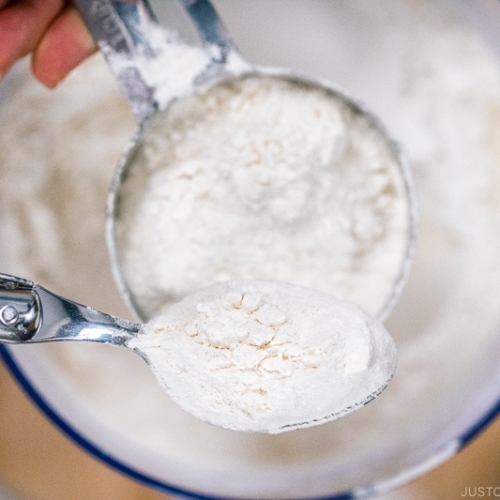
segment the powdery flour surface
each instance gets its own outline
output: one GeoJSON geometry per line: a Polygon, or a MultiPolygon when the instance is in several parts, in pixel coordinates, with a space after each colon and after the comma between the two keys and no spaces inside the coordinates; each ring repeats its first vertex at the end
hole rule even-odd
{"type": "Polygon", "coordinates": [[[222,84],[197,96],[179,100],[149,131],[131,169],[125,178],[117,228],[117,250],[125,279],[144,318],[149,318],[166,303],[172,302],[204,286],[232,279],[270,279],[298,284],[332,293],[339,298],[356,302],[375,315],[383,312],[402,276],[408,249],[410,215],[405,183],[397,156],[374,126],[332,94],[314,87],[276,77],[248,77],[243,80],[222,84]]]}
{"type": "Polygon", "coordinates": [[[144,326],[144,332],[127,344],[145,355],[148,362],[170,397],[184,409],[201,420],[233,430],[277,433],[323,423],[347,414],[369,402],[386,387],[395,370],[396,354],[394,342],[384,327],[355,304],[338,300],[327,294],[284,283],[256,281],[232,281],[200,290],[171,306],[144,326]]]}

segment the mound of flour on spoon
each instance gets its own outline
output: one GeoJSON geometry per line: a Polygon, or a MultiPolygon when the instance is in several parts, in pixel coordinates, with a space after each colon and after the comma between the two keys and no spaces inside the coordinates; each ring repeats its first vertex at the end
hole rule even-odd
{"type": "Polygon", "coordinates": [[[144,326],[144,332],[127,345],[143,354],[170,397],[185,410],[204,421],[233,430],[276,433],[323,423],[347,414],[372,400],[387,386],[395,370],[396,352],[394,342],[383,326],[354,303],[339,300],[327,294],[290,284],[268,281],[234,281],[215,285],[194,293],[170,307],[144,326]]]}

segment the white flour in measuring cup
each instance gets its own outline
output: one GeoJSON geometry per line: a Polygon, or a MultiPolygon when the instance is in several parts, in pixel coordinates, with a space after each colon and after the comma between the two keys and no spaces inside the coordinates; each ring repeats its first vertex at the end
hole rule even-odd
{"type": "Polygon", "coordinates": [[[202,287],[233,279],[269,279],[293,283],[334,294],[338,298],[355,302],[374,315],[388,315],[387,308],[404,278],[410,235],[410,205],[399,159],[376,127],[331,92],[304,83],[271,76],[251,76],[221,84],[171,105],[166,115],[145,134],[140,152],[134,156],[134,167],[124,176],[116,224],[116,251],[124,280],[145,320],[151,318],[158,309],[202,287]]]}
{"type": "MultiPolygon", "coordinates": [[[[495,370],[483,374],[483,367],[495,352],[496,326],[499,318],[500,228],[499,166],[500,88],[500,63],[482,37],[458,17],[450,0],[428,1],[392,0],[311,2],[304,13],[302,3],[289,0],[289,7],[268,32],[275,44],[269,44],[263,33],[251,38],[243,2],[231,18],[231,2],[218,2],[234,33],[241,34],[240,46],[249,59],[270,64],[289,64],[312,74],[322,72],[368,102],[406,146],[415,173],[420,202],[419,250],[410,280],[387,325],[398,346],[398,373],[382,397],[346,418],[317,427],[275,436],[251,435],[222,430],[195,420],[169,402],[143,362],[131,353],[99,346],[60,346],[15,352],[16,358],[35,383],[43,373],[53,382],[39,389],[52,391],[51,403],[111,452],[136,468],[175,485],[209,494],[237,497],[326,495],[394,475],[418,464],[439,449],[441,454],[412,473],[422,472],[450,456],[458,446],[453,438],[470,426],[490,407],[495,370]],[[305,43],[298,29],[289,34],[298,12],[307,14],[305,43]]],[[[0,149],[2,181],[15,189],[3,190],[0,200],[0,237],[2,270],[35,279],[72,298],[118,314],[125,314],[109,273],[103,234],[106,191],[112,170],[134,125],[126,104],[119,97],[103,63],[96,59],[76,73],[53,94],[26,79],[19,80],[0,112],[0,149]],[[20,105],[31,111],[20,114],[20,105]]],[[[264,19],[273,19],[273,1],[258,2],[264,19]]]]}

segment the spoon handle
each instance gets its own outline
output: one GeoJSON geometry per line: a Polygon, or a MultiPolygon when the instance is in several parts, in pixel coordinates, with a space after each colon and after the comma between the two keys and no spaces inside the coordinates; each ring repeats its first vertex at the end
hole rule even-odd
{"type": "Polygon", "coordinates": [[[0,273],[0,343],[36,343],[53,341],[74,340],[92,341],[120,345],[124,345],[141,331],[140,325],[96,310],[87,306],[71,301],[25,279],[0,273]]]}

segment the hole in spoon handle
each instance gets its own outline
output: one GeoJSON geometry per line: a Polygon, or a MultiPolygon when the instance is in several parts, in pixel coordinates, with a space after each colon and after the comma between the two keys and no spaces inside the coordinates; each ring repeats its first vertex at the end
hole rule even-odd
{"type": "Polygon", "coordinates": [[[178,0],[184,8],[197,28],[198,33],[205,47],[209,49],[212,48],[219,49],[216,51],[210,51],[215,62],[222,64],[226,62],[229,53],[238,51],[231,36],[215,9],[209,0],[178,0]]]}
{"type": "Polygon", "coordinates": [[[41,311],[39,302],[37,296],[33,292],[33,283],[28,280],[4,274],[0,274],[0,341],[10,343],[15,343],[28,340],[33,337],[38,329],[41,319],[41,311]]]}

